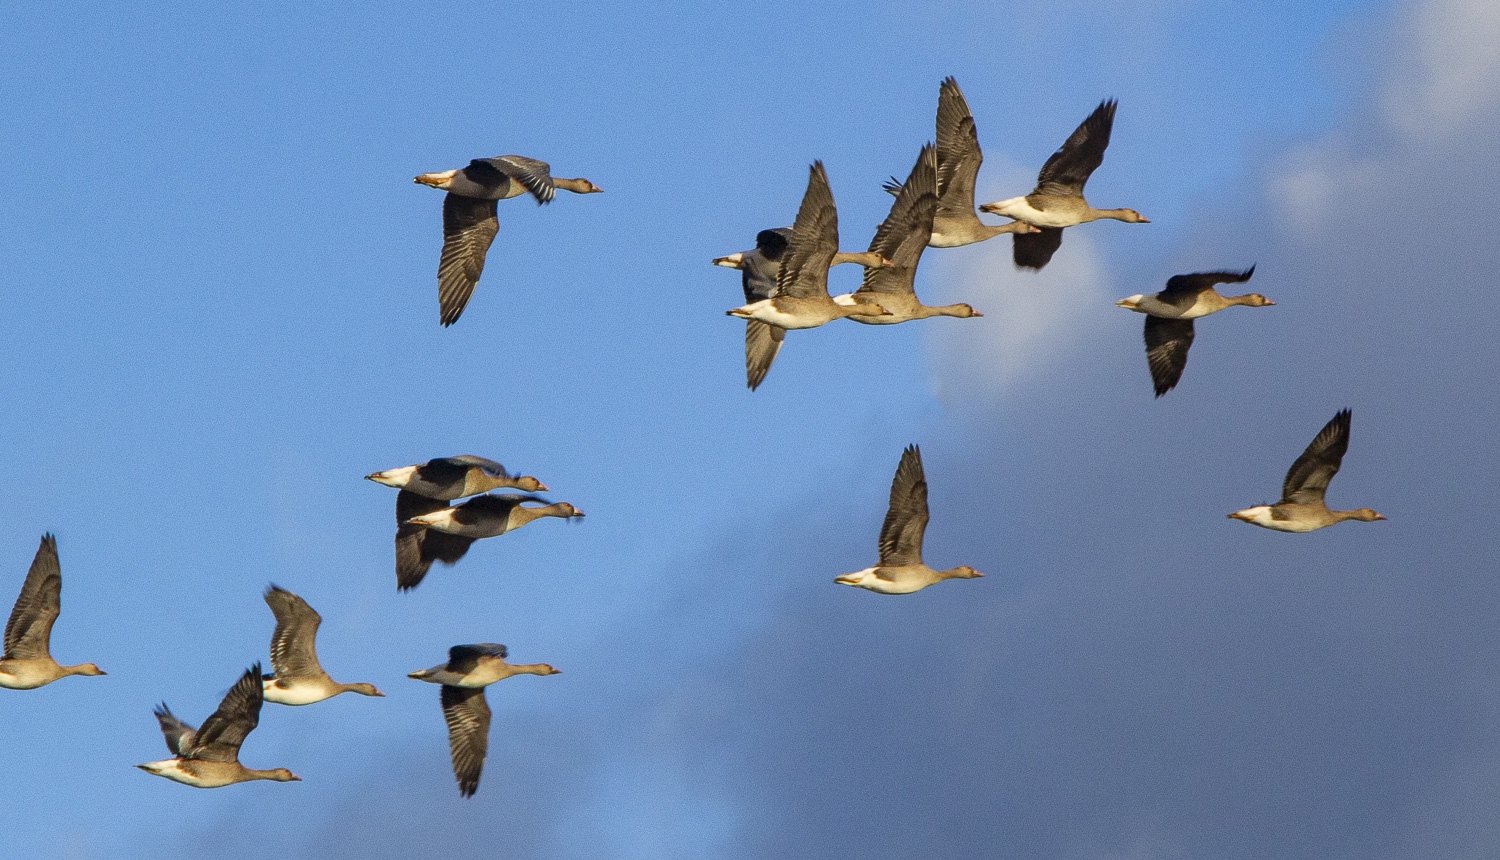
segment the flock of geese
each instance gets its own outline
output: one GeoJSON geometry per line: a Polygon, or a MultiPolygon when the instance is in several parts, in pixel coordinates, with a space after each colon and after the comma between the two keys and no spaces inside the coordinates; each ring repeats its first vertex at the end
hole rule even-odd
{"type": "MultiPolygon", "coordinates": [[[[842,318],[875,326],[939,316],[980,317],[970,304],[927,306],[915,294],[913,278],[925,247],[954,248],[1010,233],[1017,268],[1041,270],[1060,248],[1063,229],[1102,219],[1150,223],[1133,209],[1094,209],[1083,196],[1084,185],[1104,159],[1117,104],[1104,100],[1043,165],[1032,193],[975,207],[974,188],[982,157],[973,116],[954,78],[940,84],[935,144],[924,145],[906,179],[885,184],[895,199],[865,252],[840,252],[836,208],[823,163],[814,161],[793,226],[760,231],[754,249],[712,260],[741,272],[745,304],[727,313],[746,320],[745,361],[748,388],[760,386],[790,330],[814,328],[842,318]],[[827,286],[828,269],[846,262],[865,267],[861,287],[852,294],[830,296],[827,286]],[[996,226],[980,221],[977,211],[1012,219],[996,226]]],[[[257,725],[263,702],[304,707],[346,692],[383,697],[372,683],[337,683],[321,668],[314,645],[321,617],[298,595],[272,584],[263,595],[276,620],[270,644],[271,675],[255,663],[241,675],[214,712],[196,730],[176,717],[163,701],[154,711],[171,757],[137,766],[150,773],[195,787],[212,788],[253,780],[298,781],[287,768],[253,769],[238,762],[239,748],[257,725]]],[[[499,536],[541,518],[582,519],[576,506],[535,495],[549,490],[538,478],[512,474],[496,461],[464,454],[377,472],[367,479],[397,489],[395,551],[396,588],[404,593],[420,584],[434,561],[455,565],[478,539],[499,536]]],[[[558,187],[580,195],[602,190],[587,179],[554,178],[546,162],[512,155],[470,161],[467,167],[417,176],[415,182],[446,191],[438,279],[440,323],[448,327],[461,316],[483,271],[486,252],[498,233],[497,201],[529,193],[539,205],[551,202],[558,187]]],[[[516,674],[557,675],[550,664],[509,664],[504,644],[453,645],[444,664],[409,673],[409,678],[441,685],[440,704],[448,728],[453,771],[462,797],[475,794],[486,754],[490,718],[484,687],[516,674]]],[[[943,580],[982,577],[969,565],[936,571],[922,560],[923,538],[929,518],[927,487],[919,448],[906,447],[895,472],[874,566],[837,577],[834,582],[885,594],[911,594],[943,580]]],[[[1182,377],[1197,318],[1234,306],[1263,307],[1275,304],[1259,294],[1221,296],[1215,286],[1249,281],[1254,266],[1241,272],[1221,271],[1176,275],[1160,293],[1123,298],[1116,305],[1146,315],[1144,340],[1156,397],[1170,391],[1182,377]]],[[[59,665],[50,654],[50,632],[60,612],[61,574],[55,537],[44,534],[4,631],[0,687],[29,691],[70,675],[105,675],[94,663],[59,665]]],[[[1331,510],[1324,495],[1348,448],[1351,414],[1346,408],[1329,421],[1287,471],[1280,502],[1237,510],[1228,517],[1280,532],[1307,532],[1348,520],[1384,520],[1373,509],[1331,510]]]]}

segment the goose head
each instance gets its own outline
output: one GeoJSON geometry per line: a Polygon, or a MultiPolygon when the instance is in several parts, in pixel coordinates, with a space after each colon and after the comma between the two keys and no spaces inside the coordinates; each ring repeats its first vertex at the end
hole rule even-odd
{"type": "Polygon", "coordinates": [[[979,578],[984,575],[973,568],[966,565],[962,565],[943,572],[945,578],[979,578]]]}

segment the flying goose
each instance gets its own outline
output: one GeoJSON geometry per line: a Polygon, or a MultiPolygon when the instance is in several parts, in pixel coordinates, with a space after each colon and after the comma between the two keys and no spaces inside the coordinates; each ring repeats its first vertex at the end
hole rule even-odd
{"type": "Polygon", "coordinates": [[[867,589],[881,594],[910,594],[945,579],[982,577],[981,573],[966,565],[940,571],[930,568],[922,560],[922,541],[929,518],[926,483],[919,448],[912,444],[904,450],[892,483],[888,510],[879,535],[879,562],[876,566],[837,577],[833,582],[867,589]]]}
{"type": "Polygon", "coordinates": [[[983,205],[980,211],[1017,219],[1042,229],[1037,234],[1016,234],[1013,238],[1013,260],[1017,267],[1040,269],[1047,264],[1061,243],[1063,228],[1101,219],[1112,219],[1130,223],[1150,223],[1133,209],[1093,209],[1083,198],[1083,189],[1091,174],[1101,163],[1108,145],[1117,103],[1111,99],[1103,102],[1070,136],[1060,149],[1047,160],[1039,173],[1038,184],[1031,194],[983,205]]]}
{"type": "Polygon", "coordinates": [[[442,685],[440,699],[448,730],[453,771],[463,797],[470,797],[476,792],[487,751],[487,738],[491,716],[483,691],[485,686],[517,674],[546,675],[559,674],[558,670],[547,664],[508,664],[504,662],[507,652],[505,645],[490,643],[452,646],[448,662],[428,669],[411,672],[407,677],[442,685]]]}
{"type": "MultiPolygon", "coordinates": [[[[713,259],[714,265],[737,269],[742,272],[742,287],[747,305],[777,296],[777,281],[782,257],[793,234],[792,226],[759,231],[755,249],[713,259]]],[[[747,385],[753,392],[763,380],[785,339],[785,330],[756,319],[746,319],[745,352],[747,385]]],[[[870,252],[838,252],[830,265],[857,263],[868,266],[889,266],[891,262],[870,252]]]]}
{"type": "Polygon", "coordinates": [[[875,305],[837,305],[827,293],[827,273],[838,248],[837,212],[822,162],[818,161],[811,166],[808,184],[794,224],[793,231],[782,258],[777,280],[777,295],[728,311],[727,315],[755,319],[786,330],[818,327],[838,318],[854,315],[882,315],[887,313],[875,305]]]}
{"type": "Polygon", "coordinates": [[[444,502],[428,499],[403,491],[397,498],[398,530],[396,544],[398,590],[407,590],[416,586],[426,574],[434,559],[449,565],[456,563],[476,539],[502,535],[541,517],[581,518],[585,515],[567,502],[553,503],[533,495],[503,494],[480,495],[460,505],[450,507],[444,502]],[[524,502],[539,502],[542,507],[523,507],[524,502]]]}
{"type": "Polygon", "coordinates": [[[429,498],[449,501],[498,489],[516,489],[529,493],[546,491],[547,487],[534,477],[513,475],[500,463],[471,454],[432,459],[422,464],[385,470],[368,475],[366,479],[388,486],[413,492],[429,498]]]}
{"type": "Polygon", "coordinates": [[[982,316],[969,305],[925,306],[914,293],[914,280],[916,269],[931,232],[938,203],[936,195],[938,164],[935,148],[930,144],[925,146],[884,221],[880,223],[869,249],[891,260],[893,267],[867,269],[858,292],[834,297],[835,302],[843,305],[870,304],[883,308],[889,314],[882,316],[852,316],[855,322],[870,324],[890,324],[941,315],[964,318],[982,316]]]}
{"type": "Polygon", "coordinates": [[[422,525],[408,522],[414,517],[449,509],[448,502],[427,497],[405,490],[398,492],[396,503],[396,519],[398,527],[395,537],[395,563],[398,591],[407,591],[417,586],[428,572],[433,561],[440,561],[450,566],[456,563],[466,552],[473,539],[430,529],[422,525]]]}
{"type": "Polygon", "coordinates": [[[1235,305],[1254,307],[1274,306],[1274,302],[1257,293],[1225,297],[1213,288],[1219,283],[1242,283],[1248,281],[1254,272],[1254,265],[1242,272],[1207,272],[1172,276],[1167,282],[1166,289],[1150,296],[1137,294],[1118,301],[1115,305],[1147,315],[1144,334],[1148,364],[1154,382],[1155,396],[1159,398],[1177,384],[1185,368],[1188,351],[1195,337],[1193,320],[1235,305]]]}
{"type": "Polygon", "coordinates": [[[548,163],[516,155],[507,155],[493,158],[475,159],[462,169],[420,174],[414,182],[447,191],[443,206],[444,241],[438,273],[441,324],[446,327],[455,322],[463,311],[483,270],[486,253],[498,231],[496,201],[530,193],[539,205],[551,202],[558,187],[578,194],[599,193],[601,189],[586,179],[552,178],[548,163]]]}
{"type": "MultiPolygon", "coordinates": [[[[957,247],[980,242],[1003,233],[1039,233],[1037,228],[1018,220],[994,226],[981,222],[975,212],[975,183],[983,158],[973,117],[956,80],[950,76],[943,80],[940,89],[936,121],[937,168],[936,189],[938,200],[929,246],[941,248],[957,247]]],[[[893,178],[883,187],[893,195],[897,195],[903,185],[893,178]]]]}
{"type": "Polygon", "coordinates": [[[262,702],[263,681],[258,663],[249,668],[224,697],[216,711],[196,730],[177,719],[164,702],[154,709],[168,748],[174,758],[136,765],[147,772],[198,788],[214,788],[252,780],[301,781],[286,768],[260,770],[244,767],[237,759],[240,746],[257,724],[262,702]]]}
{"type": "Polygon", "coordinates": [[[305,705],[321,701],[344,692],[353,692],[368,696],[384,697],[374,685],[367,683],[344,684],[333,681],[320,665],[315,650],[315,637],[322,618],[300,596],[272,584],[263,595],[277,622],[270,644],[271,660],[275,675],[263,676],[263,698],[274,703],[289,705],[305,705]]]}
{"type": "Polygon", "coordinates": [[[1325,502],[1326,489],[1340,468],[1342,459],[1348,448],[1351,414],[1350,410],[1344,408],[1329,421],[1293,464],[1285,477],[1281,501],[1273,505],[1259,505],[1232,513],[1228,517],[1277,531],[1303,533],[1323,528],[1347,520],[1370,522],[1387,518],[1368,508],[1344,511],[1329,509],[1325,502]]]}
{"type": "Polygon", "coordinates": [[[107,674],[91,662],[70,666],[59,665],[50,655],[50,632],[60,612],[60,569],[55,538],[49,533],[43,536],[4,631],[4,652],[0,659],[0,687],[12,689],[35,689],[69,675],[99,676],[107,674]]]}

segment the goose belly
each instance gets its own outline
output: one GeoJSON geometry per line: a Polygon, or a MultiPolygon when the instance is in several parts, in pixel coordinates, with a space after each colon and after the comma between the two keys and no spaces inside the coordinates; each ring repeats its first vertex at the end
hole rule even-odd
{"type": "Polygon", "coordinates": [[[283,705],[296,706],[312,704],[329,698],[331,694],[326,690],[308,684],[293,685],[289,687],[281,687],[276,680],[264,681],[263,690],[263,700],[283,705]]]}
{"type": "Polygon", "coordinates": [[[1080,212],[1072,207],[1061,205],[1055,205],[1046,209],[1038,209],[1025,198],[1021,198],[1008,206],[998,214],[1042,228],[1064,228],[1081,224],[1080,212]]]}
{"type": "Polygon", "coordinates": [[[233,780],[225,779],[223,775],[210,772],[201,774],[184,768],[181,759],[170,759],[138,765],[136,766],[150,773],[190,786],[202,788],[216,788],[231,784],[233,780]]]}

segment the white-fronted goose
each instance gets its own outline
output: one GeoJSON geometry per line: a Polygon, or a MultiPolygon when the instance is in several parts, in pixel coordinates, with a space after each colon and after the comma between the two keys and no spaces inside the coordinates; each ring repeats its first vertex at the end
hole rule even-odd
{"type": "Polygon", "coordinates": [[[195,787],[212,788],[254,780],[301,781],[286,768],[260,770],[244,767],[237,759],[240,746],[257,724],[263,698],[263,682],[258,662],[245,672],[224,697],[216,711],[196,730],[177,719],[163,701],[154,711],[173,758],[136,765],[144,771],[195,787]]]}
{"type": "Polygon", "coordinates": [[[879,536],[879,562],[876,566],[837,577],[835,583],[858,587],[884,594],[909,594],[946,579],[982,577],[981,573],[966,565],[940,571],[930,568],[922,560],[922,541],[928,521],[927,487],[918,446],[912,445],[905,449],[892,482],[889,506],[879,536]]]}
{"type": "Polygon", "coordinates": [[[1193,320],[1235,305],[1254,307],[1274,306],[1274,302],[1257,293],[1225,297],[1213,288],[1219,283],[1241,283],[1249,280],[1255,270],[1253,266],[1242,272],[1211,272],[1177,275],[1169,279],[1165,290],[1149,296],[1137,294],[1118,301],[1116,306],[1146,314],[1144,337],[1149,368],[1154,382],[1155,396],[1159,398],[1177,384],[1185,368],[1188,351],[1195,337],[1193,320]]]}
{"type": "Polygon", "coordinates": [[[305,705],[321,701],[344,692],[351,692],[378,697],[385,696],[374,685],[367,683],[344,684],[333,681],[320,665],[315,648],[315,638],[322,618],[299,596],[273,584],[264,592],[264,600],[271,609],[277,621],[270,644],[271,662],[275,675],[263,676],[264,700],[286,705],[305,705]]]}
{"type": "Polygon", "coordinates": [[[1060,245],[1063,228],[1101,219],[1112,219],[1130,223],[1150,223],[1133,209],[1094,209],[1084,200],[1083,189],[1092,172],[1100,165],[1109,142],[1116,106],[1114,99],[1103,102],[1070,136],[1060,149],[1048,159],[1039,173],[1038,184],[1031,194],[983,205],[980,211],[1017,219],[1041,228],[1039,233],[1016,234],[1013,239],[1013,258],[1016,266],[1035,269],[1044,267],[1060,245]]]}
{"type": "Polygon", "coordinates": [[[36,689],[68,675],[98,676],[107,674],[92,663],[67,666],[60,665],[50,656],[50,632],[60,612],[60,569],[55,538],[49,533],[43,536],[4,631],[4,652],[0,659],[0,687],[12,689],[36,689]]]}
{"type": "Polygon", "coordinates": [[[475,540],[504,534],[542,517],[581,518],[585,515],[567,502],[549,503],[546,499],[532,495],[504,494],[481,495],[457,506],[403,492],[397,499],[399,526],[396,541],[398,589],[408,590],[420,582],[434,559],[451,566],[462,557],[475,540]],[[524,502],[540,503],[542,507],[523,507],[524,502]]]}
{"type": "Polygon", "coordinates": [[[508,652],[504,645],[491,643],[452,646],[447,664],[412,672],[408,677],[441,685],[441,703],[448,730],[453,771],[463,797],[473,796],[477,788],[487,751],[487,738],[491,716],[483,691],[485,686],[518,674],[545,675],[559,674],[558,670],[547,664],[508,664],[503,661],[508,652]]]}
{"type": "MultiPolygon", "coordinates": [[[[759,231],[754,249],[713,259],[714,265],[737,269],[742,272],[742,287],[747,305],[779,295],[777,284],[781,261],[793,233],[792,226],[759,231]]],[[[785,330],[754,319],[746,319],[745,358],[748,389],[755,390],[763,380],[780,349],[785,337],[785,330]]],[[[831,265],[857,263],[867,266],[890,266],[890,261],[869,252],[846,253],[841,251],[835,255],[831,265]]]]}
{"type": "Polygon", "coordinates": [[[1277,531],[1303,533],[1319,529],[1347,520],[1370,522],[1387,519],[1370,508],[1343,511],[1329,509],[1325,502],[1326,489],[1340,468],[1342,459],[1348,448],[1351,414],[1350,410],[1344,409],[1335,415],[1322,429],[1292,466],[1285,477],[1281,501],[1273,505],[1259,505],[1232,513],[1228,517],[1277,531]]]}
{"type": "Polygon", "coordinates": [[[447,191],[443,207],[444,242],[438,274],[441,323],[445,327],[456,321],[463,311],[483,270],[486,253],[498,231],[497,201],[530,193],[540,205],[551,201],[558,187],[578,194],[599,193],[601,189],[585,178],[568,179],[551,177],[548,163],[516,155],[473,160],[465,168],[418,175],[414,182],[447,191]]]}
{"type": "Polygon", "coordinates": [[[835,302],[841,304],[872,304],[885,309],[887,316],[851,316],[852,321],[869,324],[890,324],[942,315],[962,318],[983,316],[967,304],[928,307],[920,301],[914,292],[914,279],[917,267],[932,230],[934,215],[938,205],[936,190],[938,164],[935,148],[930,144],[923,147],[917,161],[870,244],[870,251],[891,260],[892,267],[867,269],[858,292],[834,297],[835,302]]]}
{"type": "MultiPolygon", "coordinates": [[[[975,212],[975,183],[983,158],[973,117],[956,80],[950,76],[941,83],[936,118],[937,174],[936,191],[938,202],[929,243],[930,247],[949,248],[976,243],[1004,233],[1034,233],[1038,229],[1024,222],[1015,220],[999,225],[988,225],[979,220],[975,212]]],[[[893,179],[884,186],[893,195],[898,194],[903,184],[893,179]]]]}
{"type": "Polygon", "coordinates": [[[837,212],[823,165],[819,160],[812,165],[808,184],[794,224],[793,232],[782,259],[777,282],[777,295],[728,311],[728,315],[754,319],[788,330],[818,327],[837,318],[854,315],[878,315],[886,313],[876,305],[837,305],[827,293],[827,273],[838,248],[837,212]]]}
{"type": "Polygon", "coordinates": [[[461,455],[433,459],[422,464],[385,470],[368,475],[366,479],[388,486],[409,491],[430,498],[449,501],[498,489],[516,489],[528,493],[546,491],[547,487],[534,477],[513,475],[499,462],[472,455],[461,455]]]}

